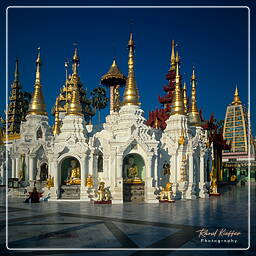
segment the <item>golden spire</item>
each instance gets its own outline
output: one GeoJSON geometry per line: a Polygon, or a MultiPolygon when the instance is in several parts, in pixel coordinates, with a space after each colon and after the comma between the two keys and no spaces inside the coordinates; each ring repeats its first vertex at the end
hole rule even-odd
{"type": "Polygon", "coordinates": [[[134,70],[134,53],[135,45],[132,37],[132,33],[130,33],[130,38],[128,44],[129,53],[128,64],[128,75],[125,88],[123,99],[123,105],[140,105],[139,99],[139,95],[138,90],[136,84],[134,70]]]}
{"type": "Polygon", "coordinates": [[[175,86],[175,90],[173,95],[172,104],[171,115],[179,114],[184,115],[184,107],[183,96],[181,86],[181,81],[180,83],[181,77],[179,73],[179,64],[180,63],[176,62],[176,75],[175,86]]]}
{"type": "Polygon", "coordinates": [[[44,103],[44,99],[42,91],[41,78],[40,68],[41,64],[40,51],[40,46],[38,49],[38,56],[36,62],[36,76],[34,88],[34,92],[31,100],[29,106],[28,114],[37,115],[47,115],[46,110],[46,106],[44,103]]]}
{"type": "Polygon", "coordinates": [[[169,70],[174,70],[176,66],[175,63],[175,43],[173,39],[172,41],[172,45],[171,60],[171,66],[169,70]]]}
{"type": "Polygon", "coordinates": [[[189,122],[193,125],[200,125],[201,121],[200,115],[198,111],[197,105],[196,92],[196,78],[195,71],[194,67],[193,67],[191,79],[192,88],[191,91],[191,104],[189,112],[189,122]]]}
{"type": "Polygon", "coordinates": [[[79,98],[79,94],[77,85],[74,85],[74,88],[72,92],[72,95],[70,103],[69,102],[68,107],[66,115],[74,115],[83,116],[82,112],[82,108],[79,98]]]}
{"type": "Polygon", "coordinates": [[[187,93],[187,89],[186,82],[184,82],[183,91],[183,95],[184,109],[184,113],[187,114],[188,110],[188,102],[187,93]]]}
{"type": "Polygon", "coordinates": [[[179,63],[180,62],[180,58],[177,50],[176,52],[175,63],[179,63]]]}
{"type": "Polygon", "coordinates": [[[75,47],[74,51],[73,60],[72,71],[73,69],[73,74],[77,75],[78,71],[79,61],[79,57],[77,51],[77,47],[75,47]]]}
{"type": "Polygon", "coordinates": [[[14,78],[15,76],[14,82],[19,82],[19,77],[18,64],[18,59],[16,59],[15,67],[15,71],[14,78]]]}
{"type": "Polygon", "coordinates": [[[237,86],[236,87],[234,95],[234,98],[231,104],[234,105],[241,105],[242,103],[240,99],[237,86]]]}
{"type": "Polygon", "coordinates": [[[55,105],[55,122],[53,128],[53,133],[54,135],[58,135],[60,132],[60,126],[59,111],[59,97],[57,97],[55,105]]]}

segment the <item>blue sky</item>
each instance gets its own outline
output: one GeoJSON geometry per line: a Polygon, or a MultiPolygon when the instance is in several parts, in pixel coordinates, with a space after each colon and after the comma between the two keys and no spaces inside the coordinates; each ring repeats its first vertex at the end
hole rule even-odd
{"type": "MultiPolygon", "coordinates": [[[[120,70],[127,75],[127,45],[130,29],[129,21],[133,21],[132,29],[136,46],[136,78],[141,98],[142,107],[147,118],[148,111],[160,106],[157,97],[164,94],[162,86],[166,84],[165,76],[169,67],[172,38],[177,42],[182,61],[181,66],[181,73],[188,85],[190,79],[192,66],[195,66],[198,83],[197,89],[198,101],[198,107],[202,109],[206,120],[213,111],[217,119],[224,119],[226,107],[232,101],[236,83],[238,86],[241,99],[246,105],[248,100],[248,22],[247,17],[249,11],[245,8],[234,9],[229,8],[185,9],[170,8],[160,9],[137,8],[131,9],[124,8],[120,9],[90,9],[86,8],[74,9],[34,9],[14,9],[10,8],[8,12],[9,49],[8,54],[8,84],[10,85],[13,80],[14,65],[16,56],[20,61],[20,79],[24,90],[33,91],[35,76],[35,62],[38,46],[41,46],[42,68],[42,78],[43,90],[49,114],[52,107],[65,79],[64,62],[66,58],[71,58],[73,53],[73,43],[78,41],[78,50],[80,58],[79,73],[84,86],[89,92],[95,87],[99,85],[100,77],[109,69],[115,53],[120,70]]],[[[4,95],[1,93],[0,110],[4,109],[4,95]]],[[[105,116],[109,111],[109,107],[102,112],[105,116]]],[[[255,117],[252,113],[252,123],[255,124],[255,117]]],[[[251,112],[254,113],[256,107],[252,106],[251,112]]],[[[54,119],[49,115],[51,124],[54,119]]],[[[5,82],[1,76],[1,84],[5,82]]],[[[97,122],[96,115],[93,120],[97,122]]]]}

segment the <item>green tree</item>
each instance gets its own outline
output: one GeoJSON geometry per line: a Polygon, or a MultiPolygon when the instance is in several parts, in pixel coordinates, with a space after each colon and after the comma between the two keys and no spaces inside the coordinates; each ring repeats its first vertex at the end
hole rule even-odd
{"type": "Polygon", "coordinates": [[[101,119],[100,114],[100,110],[105,108],[107,105],[108,101],[107,92],[106,94],[106,89],[103,87],[99,86],[95,88],[94,88],[92,92],[91,91],[92,100],[92,104],[94,108],[98,110],[98,120],[100,124],[101,119]]]}

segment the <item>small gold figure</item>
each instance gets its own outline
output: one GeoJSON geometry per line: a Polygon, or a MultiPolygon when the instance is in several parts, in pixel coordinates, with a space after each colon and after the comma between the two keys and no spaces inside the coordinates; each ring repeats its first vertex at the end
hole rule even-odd
{"type": "Polygon", "coordinates": [[[52,187],[54,187],[54,177],[50,177],[52,176],[50,174],[47,180],[46,185],[48,188],[49,189],[52,187]]]}
{"type": "Polygon", "coordinates": [[[120,96],[119,85],[116,85],[114,88],[114,112],[118,112],[120,108],[120,96]]]}
{"type": "Polygon", "coordinates": [[[211,186],[210,187],[210,194],[213,195],[220,195],[217,190],[217,180],[215,176],[214,178],[214,167],[212,167],[212,171],[210,173],[211,186]]]}
{"type": "Polygon", "coordinates": [[[68,185],[72,185],[74,184],[79,185],[81,184],[80,173],[80,167],[77,167],[77,160],[71,160],[70,162],[71,166],[71,170],[70,175],[67,180],[66,184],[68,185]]]}
{"type": "Polygon", "coordinates": [[[86,186],[90,188],[93,187],[93,179],[91,175],[89,175],[86,179],[86,186]]]}
{"type": "Polygon", "coordinates": [[[143,183],[142,179],[139,177],[138,176],[139,174],[138,167],[135,163],[134,156],[133,158],[132,156],[128,158],[127,170],[127,174],[128,178],[125,181],[125,183],[128,183],[139,184],[143,183]]]}
{"type": "Polygon", "coordinates": [[[110,201],[110,192],[105,188],[105,184],[104,182],[100,182],[100,184],[98,188],[97,194],[98,196],[97,201],[103,202],[104,201],[110,201]]]}
{"type": "Polygon", "coordinates": [[[167,200],[169,202],[174,202],[174,200],[172,200],[172,193],[173,195],[172,189],[172,185],[173,183],[168,182],[165,187],[165,189],[164,187],[160,193],[160,201],[165,201],[167,200]]]}
{"type": "Polygon", "coordinates": [[[182,128],[182,133],[179,139],[178,144],[180,145],[184,145],[185,143],[185,141],[184,132],[182,128]]]}

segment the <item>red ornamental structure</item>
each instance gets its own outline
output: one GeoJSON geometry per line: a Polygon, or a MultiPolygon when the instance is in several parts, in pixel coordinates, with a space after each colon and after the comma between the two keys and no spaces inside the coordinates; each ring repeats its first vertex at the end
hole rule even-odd
{"type": "Polygon", "coordinates": [[[167,93],[162,97],[158,96],[158,100],[163,106],[163,108],[154,110],[149,112],[149,117],[146,123],[148,125],[154,128],[160,129],[164,130],[166,127],[166,120],[169,118],[170,114],[173,95],[175,88],[176,67],[176,63],[180,61],[179,58],[178,52],[176,52],[176,57],[175,54],[175,44],[173,39],[172,42],[172,47],[171,62],[171,66],[166,76],[168,83],[167,85],[163,86],[163,90],[167,93]]]}

